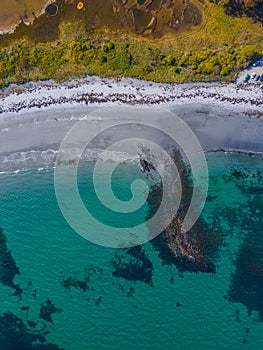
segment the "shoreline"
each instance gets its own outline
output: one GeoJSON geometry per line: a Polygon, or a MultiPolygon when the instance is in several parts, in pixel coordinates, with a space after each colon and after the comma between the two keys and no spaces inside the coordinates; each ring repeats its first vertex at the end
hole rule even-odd
{"type": "MultiPolygon", "coordinates": [[[[58,84],[51,81],[36,83],[31,82],[24,85],[13,85],[5,89],[0,100],[0,155],[8,155],[27,150],[49,149],[51,145],[59,146],[68,130],[79,120],[87,120],[92,124],[99,122],[90,118],[89,114],[101,107],[131,105],[148,109],[161,107],[167,109],[182,118],[194,132],[205,152],[231,152],[246,153],[252,155],[263,155],[263,121],[260,117],[263,113],[263,92],[258,88],[236,86],[235,84],[224,85],[211,83],[183,84],[179,85],[156,83],[127,78],[117,82],[112,79],[101,79],[97,77],[88,77],[84,79],[70,81],[62,84],[58,84]]],[[[166,124],[165,118],[159,121],[166,124]]]]}
{"type": "MultiPolygon", "coordinates": [[[[53,167],[54,169],[57,165],[56,161],[58,152],[58,149],[47,149],[42,151],[40,150],[26,150],[13,153],[6,155],[0,153],[0,175],[11,173],[18,173],[31,170],[38,168],[39,171],[53,167]]],[[[93,162],[99,159],[105,162],[120,162],[124,164],[132,164],[140,167],[139,156],[135,156],[127,161],[128,156],[126,153],[110,151],[105,152],[101,149],[90,149],[81,160],[88,162],[93,162]]],[[[263,152],[253,152],[245,150],[221,149],[215,150],[204,150],[204,154],[234,154],[245,155],[253,157],[263,157],[263,152]]],[[[80,157],[81,152],[75,152],[72,149],[72,159],[65,163],[64,165],[75,165],[77,157],[80,157]]]]}

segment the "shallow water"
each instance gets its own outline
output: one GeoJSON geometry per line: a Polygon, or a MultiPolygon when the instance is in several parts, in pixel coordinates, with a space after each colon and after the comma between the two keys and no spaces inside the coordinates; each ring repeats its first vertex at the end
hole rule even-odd
{"type": "MultiPolygon", "coordinates": [[[[262,221],[263,165],[262,158],[239,154],[209,153],[207,157],[210,177],[209,192],[203,216],[209,225],[222,233],[223,242],[218,243],[218,250],[213,259],[217,269],[215,274],[179,272],[175,266],[164,265],[150,242],[137,250],[117,250],[101,247],[84,240],[71,229],[61,214],[56,201],[53,180],[53,168],[45,167],[0,175],[0,189],[1,201],[0,224],[8,241],[7,245],[20,272],[13,282],[20,285],[22,292],[20,296],[13,296],[14,288],[0,284],[0,303],[1,307],[0,340],[1,349],[20,349],[22,339],[27,344],[35,341],[32,334],[41,334],[47,339],[43,344],[55,344],[61,349],[69,350],[86,349],[216,349],[259,349],[263,347],[263,332],[261,292],[263,285],[262,221]],[[15,323],[17,336],[9,335],[15,323]],[[135,274],[130,275],[125,267],[131,266],[135,274]],[[16,317],[24,321],[17,328],[16,317]]],[[[127,164],[119,168],[113,185],[115,193],[123,200],[130,199],[129,183],[138,170],[135,165],[127,164]]],[[[90,196],[94,211],[98,210],[101,221],[104,215],[90,196]]],[[[142,208],[140,215],[144,215],[146,208],[142,208]]],[[[38,343],[45,340],[40,337],[38,343]]],[[[23,349],[31,349],[25,345],[23,349]]]]}

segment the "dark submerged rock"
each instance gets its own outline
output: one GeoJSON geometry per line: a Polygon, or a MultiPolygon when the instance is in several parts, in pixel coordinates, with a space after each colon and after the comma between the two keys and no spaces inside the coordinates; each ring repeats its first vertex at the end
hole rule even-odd
{"type": "Polygon", "coordinates": [[[89,290],[88,282],[90,281],[86,280],[81,280],[75,277],[71,276],[69,276],[63,280],[63,285],[66,289],[70,289],[71,287],[75,287],[75,288],[83,290],[85,292],[89,290]]]}
{"type": "Polygon", "coordinates": [[[45,303],[41,304],[40,313],[39,317],[48,322],[53,323],[52,314],[54,313],[58,313],[62,312],[62,310],[61,308],[57,308],[48,298],[45,303]]]}
{"type": "Polygon", "coordinates": [[[22,306],[21,309],[22,311],[26,311],[30,309],[30,307],[28,306],[22,306]]]}
{"type": "Polygon", "coordinates": [[[135,289],[132,287],[131,286],[127,294],[127,297],[133,297],[135,293],[135,289]]]}
{"type": "Polygon", "coordinates": [[[137,246],[129,249],[124,252],[120,255],[116,253],[114,258],[111,262],[114,269],[113,273],[112,273],[114,277],[118,277],[123,278],[127,280],[136,282],[137,281],[143,282],[148,284],[153,285],[152,280],[153,267],[152,263],[147,256],[146,252],[142,248],[141,246],[137,246]]]}
{"type": "Polygon", "coordinates": [[[155,168],[152,162],[150,162],[144,159],[140,159],[140,163],[142,170],[142,172],[147,173],[148,173],[152,170],[155,170],[155,168]]]}
{"type": "Polygon", "coordinates": [[[102,296],[100,296],[100,297],[96,299],[95,304],[95,305],[97,308],[100,304],[102,300],[102,296]]]}
{"type": "Polygon", "coordinates": [[[52,344],[44,344],[45,340],[46,341],[42,334],[32,333],[27,329],[23,321],[12,313],[4,313],[0,318],[0,346],[1,350],[63,350],[56,345],[52,344]],[[43,344],[34,344],[38,342],[43,344]]]}
{"type": "Polygon", "coordinates": [[[22,291],[22,290],[20,286],[15,284],[14,281],[15,276],[19,274],[19,270],[12,256],[10,251],[7,246],[7,240],[4,234],[2,229],[0,227],[0,282],[4,285],[12,288],[15,290],[14,294],[17,295],[21,295],[22,291]]]}
{"type": "Polygon", "coordinates": [[[89,291],[91,287],[90,286],[91,278],[93,275],[97,275],[96,277],[100,280],[104,271],[100,268],[92,266],[94,265],[88,265],[90,266],[86,266],[83,272],[82,276],[77,276],[75,273],[73,276],[65,277],[62,282],[63,286],[67,289],[71,289],[73,287],[81,290],[84,292],[89,291]]]}

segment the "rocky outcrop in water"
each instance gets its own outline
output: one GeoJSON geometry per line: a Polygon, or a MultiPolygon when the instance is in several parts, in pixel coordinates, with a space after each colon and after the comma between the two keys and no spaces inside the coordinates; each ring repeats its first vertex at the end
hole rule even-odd
{"type": "Polygon", "coordinates": [[[217,271],[214,264],[210,259],[205,250],[206,243],[202,240],[208,240],[208,237],[204,233],[205,227],[201,227],[200,223],[187,232],[181,229],[181,219],[179,216],[174,218],[170,225],[156,238],[153,241],[154,246],[159,250],[163,262],[169,264],[175,264],[181,271],[204,272],[213,273],[217,271]]]}
{"type": "MultiPolygon", "coordinates": [[[[211,230],[201,217],[199,218],[195,225],[189,230],[185,230],[182,224],[191,200],[193,185],[188,168],[187,168],[179,151],[175,148],[171,153],[180,175],[182,190],[182,199],[178,211],[171,222],[161,234],[152,240],[152,243],[159,252],[159,254],[163,261],[163,263],[174,264],[182,271],[186,270],[196,272],[215,272],[215,266],[209,256],[211,237],[215,237],[211,234],[211,230]]],[[[162,186],[158,184],[153,187],[148,196],[149,209],[149,217],[151,217],[156,211],[159,206],[162,199],[163,191],[162,186]]],[[[166,216],[165,207],[164,207],[162,216],[166,216]]],[[[149,230],[151,233],[151,226],[149,226],[149,230]]]]}

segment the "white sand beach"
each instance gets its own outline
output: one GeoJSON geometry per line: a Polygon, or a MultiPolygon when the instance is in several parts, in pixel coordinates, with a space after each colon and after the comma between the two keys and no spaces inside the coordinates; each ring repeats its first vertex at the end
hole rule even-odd
{"type": "Polygon", "coordinates": [[[112,79],[103,79],[94,76],[83,79],[75,80],[59,84],[51,81],[33,83],[33,82],[18,86],[12,85],[1,93],[0,106],[0,114],[7,112],[17,112],[34,108],[47,107],[53,105],[63,105],[69,103],[82,103],[88,105],[111,103],[140,104],[155,104],[176,105],[188,103],[202,103],[220,105],[226,107],[235,105],[235,110],[250,110],[261,112],[263,104],[263,93],[259,87],[249,86],[239,86],[235,84],[203,83],[170,84],[156,83],[128,78],[122,78],[119,82],[112,79]]]}
{"type": "MultiPolygon", "coordinates": [[[[263,93],[259,88],[245,87],[238,87],[234,84],[227,85],[213,84],[184,84],[180,85],[160,84],[125,78],[118,82],[111,79],[102,79],[95,77],[88,77],[85,79],[72,81],[61,84],[52,82],[28,83],[21,86],[11,86],[2,92],[2,96],[0,100],[0,155],[5,156],[23,151],[57,149],[65,135],[76,122],[82,119],[90,120],[89,113],[101,107],[123,105],[143,105],[146,110],[160,106],[171,111],[183,119],[190,127],[196,135],[205,151],[216,151],[220,150],[256,153],[263,153],[263,118],[263,93]]],[[[166,123],[165,117],[159,122],[166,123]]],[[[95,122],[91,118],[90,123],[95,122]]]]}

